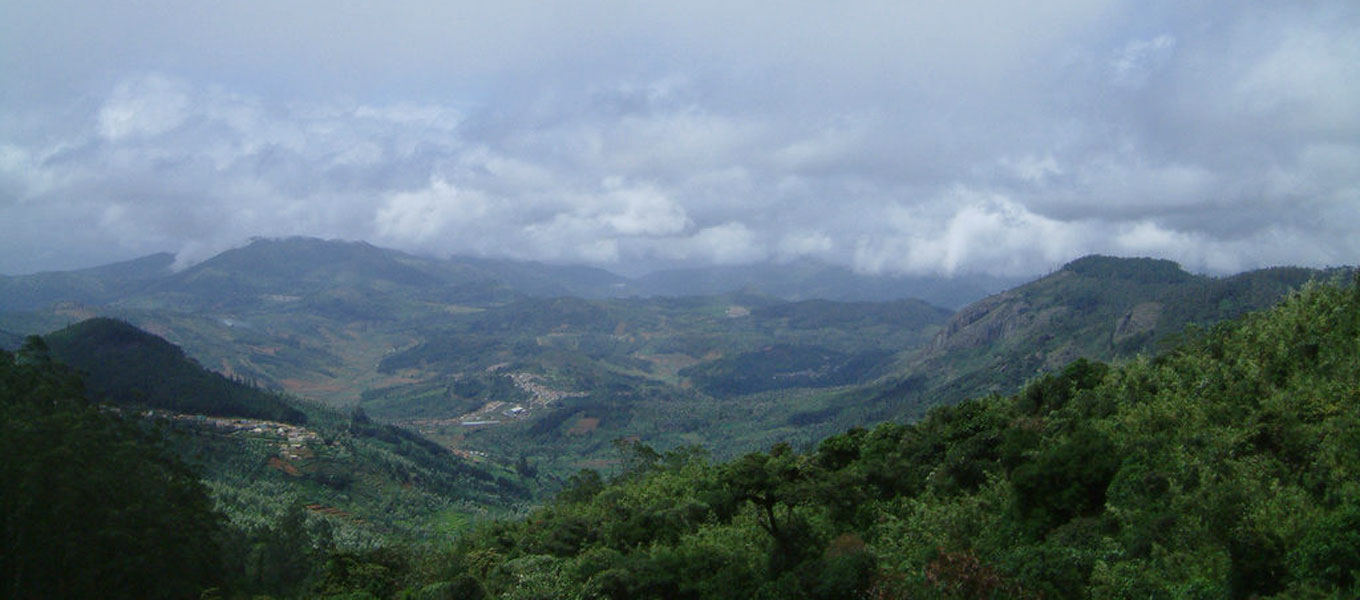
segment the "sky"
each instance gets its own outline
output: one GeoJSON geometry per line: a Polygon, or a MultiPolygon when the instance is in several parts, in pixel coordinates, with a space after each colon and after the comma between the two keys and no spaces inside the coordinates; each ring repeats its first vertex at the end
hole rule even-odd
{"type": "Polygon", "coordinates": [[[476,255],[595,265],[628,274],[666,267],[816,260],[888,275],[1038,275],[1082,255],[1152,256],[1176,260],[1192,271],[1221,274],[1274,265],[1360,264],[1360,2],[1322,1],[798,1],[386,1],[95,2],[0,0],[0,274],[85,267],[170,250],[184,267],[255,238],[299,235],[356,240],[428,255],[476,255]]]}

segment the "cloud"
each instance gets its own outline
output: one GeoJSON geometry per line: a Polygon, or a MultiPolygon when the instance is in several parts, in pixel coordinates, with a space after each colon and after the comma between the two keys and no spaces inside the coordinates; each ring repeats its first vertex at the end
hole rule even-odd
{"type": "Polygon", "coordinates": [[[925,205],[888,207],[884,215],[889,230],[884,235],[862,238],[856,248],[856,267],[864,272],[899,274],[952,274],[977,270],[999,275],[1040,270],[1083,250],[1087,228],[1080,222],[1062,221],[1035,214],[1006,196],[958,188],[925,205]]]}
{"type": "Polygon", "coordinates": [[[1156,69],[1160,68],[1170,59],[1175,47],[1175,38],[1167,34],[1161,34],[1151,39],[1130,41],[1111,59],[1112,81],[1117,86],[1133,88],[1141,87],[1156,69]]]}
{"type": "Polygon", "coordinates": [[[662,191],[651,185],[629,185],[619,178],[611,177],[604,181],[600,191],[553,199],[552,217],[542,220],[533,220],[523,213],[513,213],[506,216],[521,222],[519,233],[524,236],[530,253],[522,257],[556,262],[577,261],[611,264],[626,258],[621,247],[630,246],[637,249],[634,254],[645,255],[656,240],[667,240],[689,228],[691,223],[683,208],[667,197],[662,191]]]}
{"type": "Polygon", "coordinates": [[[696,260],[711,264],[724,265],[747,264],[763,261],[768,257],[768,252],[757,232],[740,222],[728,222],[699,230],[690,236],[662,241],[654,246],[657,253],[666,258],[685,260],[696,260]]]}
{"type": "Polygon", "coordinates": [[[105,138],[115,141],[133,136],[150,137],[162,134],[179,127],[188,117],[189,100],[184,85],[161,76],[154,74],[121,83],[98,112],[98,131],[105,138]]]}
{"type": "Polygon", "coordinates": [[[786,261],[799,258],[826,258],[832,256],[836,248],[836,244],[832,237],[821,231],[793,231],[785,234],[778,242],[776,249],[776,256],[781,260],[786,261]]]}
{"type": "Polygon", "coordinates": [[[1240,110],[1265,117],[1283,120],[1280,125],[1318,132],[1325,128],[1333,133],[1360,134],[1360,116],[1354,108],[1360,100],[1360,48],[1360,25],[1353,23],[1343,36],[1324,31],[1292,29],[1258,61],[1251,65],[1231,91],[1237,97],[1240,110]]]}
{"type": "Polygon", "coordinates": [[[375,232],[379,239],[419,244],[424,243],[445,232],[452,221],[458,221],[470,225],[479,222],[488,212],[487,202],[480,194],[458,190],[443,179],[435,178],[426,189],[409,192],[398,192],[390,194],[375,216],[375,232]]]}
{"type": "Polygon", "coordinates": [[[1315,265],[1360,262],[1353,226],[1360,212],[1360,31],[1360,8],[1341,0],[1306,3],[1055,2],[1032,5],[976,0],[935,6],[895,2],[770,5],[702,1],[673,5],[396,2],[379,10],[357,5],[248,1],[204,8],[157,2],[105,7],[57,1],[19,4],[0,25],[0,273],[83,266],[163,250],[179,251],[185,264],[263,234],[359,239],[431,254],[465,253],[604,265],[633,272],[668,266],[814,258],[873,272],[1038,274],[1088,252],[1157,255],[1214,273],[1286,262],[1315,265]]]}
{"type": "Polygon", "coordinates": [[[659,190],[652,186],[626,187],[617,177],[605,180],[605,186],[608,191],[603,204],[605,209],[595,216],[613,232],[625,236],[653,236],[672,235],[683,231],[690,223],[684,209],[669,199],[659,190]]]}

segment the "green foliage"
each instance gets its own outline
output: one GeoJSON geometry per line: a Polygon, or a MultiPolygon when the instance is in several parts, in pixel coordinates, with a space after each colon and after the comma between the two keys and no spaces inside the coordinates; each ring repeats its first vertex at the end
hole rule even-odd
{"type": "Polygon", "coordinates": [[[1360,572],[1360,505],[1347,504],[1319,519],[1306,530],[1298,544],[1289,554],[1288,559],[1291,569],[1299,578],[1316,584],[1343,589],[1355,589],[1360,572]]]}
{"type": "Polygon", "coordinates": [[[459,542],[459,552],[468,557],[494,557],[482,571],[470,571],[493,597],[525,597],[532,593],[617,598],[851,598],[1176,598],[1351,597],[1360,573],[1360,458],[1360,290],[1311,284],[1273,310],[1188,336],[1182,345],[1165,355],[1114,366],[1080,360],[1008,397],[990,396],[938,409],[914,425],[885,424],[829,437],[807,453],[783,444],[721,464],[682,460],[633,444],[626,471],[607,483],[593,471],[581,471],[558,501],[521,521],[494,524],[459,542]]]}
{"type": "Polygon", "coordinates": [[[305,422],[305,415],[278,396],[205,370],[186,357],[182,350],[166,341],[118,320],[98,318],[81,322],[46,336],[54,358],[83,372],[91,400],[117,405],[165,409],[183,413],[247,417],[295,423],[305,422]]]}
{"type": "Polygon", "coordinates": [[[0,350],[0,456],[0,560],[0,596],[11,598],[93,597],[160,598],[189,598],[218,583],[220,518],[212,509],[206,490],[183,463],[169,456],[153,434],[84,402],[81,380],[48,359],[40,338],[31,338],[16,356],[0,350]]]}
{"type": "MultiPolygon", "coordinates": [[[[228,325],[230,340],[268,340],[250,364],[264,372],[376,365],[392,376],[351,415],[305,407],[316,440],[282,454],[277,440],[211,435],[192,423],[171,422],[170,447],[198,465],[226,521],[183,555],[220,566],[206,579],[185,567],[178,597],[218,584],[225,593],[315,597],[682,598],[1218,598],[1355,596],[1360,568],[1360,407],[1360,293],[1353,287],[1310,284],[1269,312],[1186,333],[1160,357],[1147,357],[1169,333],[1264,306],[1317,273],[1284,268],[1218,280],[1189,275],[1167,262],[1084,258],[1047,278],[967,311],[951,324],[916,308],[781,302],[753,296],[600,301],[514,299],[501,285],[455,275],[414,258],[355,245],[340,253],[303,243],[295,256],[267,244],[249,251],[282,263],[252,279],[245,254],[186,271],[148,302],[267,313],[266,303],[322,314],[280,336],[228,325]],[[456,431],[461,443],[522,459],[468,463],[421,437],[371,418],[453,418],[490,400],[533,400],[532,418],[480,432],[456,431]],[[939,341],[875,387],[809,391],[815,385],[876,377],[885,351],[921,344],[943,326],[939,341]],[[514,520],[488,523],[478,517],[528,501],[530,478],[566,487],[556,500],[514,520]],[[711,443],[722,458],[735,449],[770,448],[716,463],[683,444],[711,443]],[[912,423],[886,423],[821,439],[827,430],[896,415],[912,423]],[[393,323],[439,323],[421,342],[393,323]],[[923,413],[924,402],[976,398],[923,413]],[[832,375],[857,364],[864,369],[842,381],[832,375]],[[355,338],[382,339],[377,353],[355,338]],[[1128,360],[1110,367],[1081,357],[1128,360]]],[[[90,410],[43,429],[31,405],[0,425],[7,454],[41,458],[5,465],[5,569],[50,546],[28,544],[9,514],[29,517],[44,539],[65,540],[42,510],[71,510],[90,490],[47,498],[40,511],[9,482],[45,481],[27,470],[55,455],[100,464],[87,445],[42,447],[61,428],[101,440],[90,410]]],[[[35,337],[11,358],[15,398],[78,397],[80,393],[52,362],[62,348],[35,337]]],[[[87,518],[112,518],[121,532],[135,507],[163,505],[117,494],[87,518]]],[[[121,467],[87,479],[112,490],[126,476],[155,481],[159,467],[121,467]]],[[[137,520],[161,545],[176,547],[168,528],[137,520]]],[[[135,434],[99,447],[116,460],[135,434]]],[[[146,549],[134,544],[106,563],[120,566],[146,549]]],[[[138,338],[111,336],[101,357],[138,338]]],[[[47,555],[24,572],[52,572],[47,555]]],[[[186,491],[175,502],[204,507],[186,491]]]]}
{"type": "Polygon", "coordinates": [[[771,390],[799,387],[828,387],[852,384],[868,380],[888,363],[893,354],[886,350],[847,354],[813,346],[797,346],[778,344],[682,370],[677,374],[691,379],[696,386],[708,393],[720,396],[746,395],[771,390]]]}
{"type": "Polygon", "coordinates": [[[1101,433],[1089,428],[1081,428],[1053,447],[1042,451],[1012,472],[1010,478],[1015,491],[1015,507],[1018,514],[1017,519],[1030,531],[1047,532],[1075,517],[1097,515],[1104,510],[1107,489],[1112,478],[1119,469],[1119,456],[1113,443],[1101,433]]]}
{"type": "Polygon", "coordinates": [[[1092,255],[1068,263],[1064,269],[1084,276],[1109,279],[1120,279],[1143,283],[1180,283],[1190,280],[1194,277],[1186,272],[1176,263],[1169,260],[1145,258],[1121,258],[1092,255]]]}

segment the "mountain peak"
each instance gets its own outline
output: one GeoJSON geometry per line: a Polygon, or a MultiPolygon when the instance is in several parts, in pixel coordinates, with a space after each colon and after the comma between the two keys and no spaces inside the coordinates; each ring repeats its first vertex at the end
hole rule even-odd
{"type": "Polygon", "coordinates": [[[164,409],[182,413],[259,418],[297,423],[305,422],[305,415],[274,394],[248,386],[207,370],[186,355],[179,346],[121,320],[99,317],[80,322],[44,336],[54,358],[83,372],[87,392],[92,400],[118,405],[128,405],[164,409]]]}
{"type": "Polygon", "coordinates": [[[1194,275],[1184,271],[1179,264],[1171,260],[1150,258],[1129,258],[1098,255],[1089,255],[1070,262],[1063,266],[1061,270],[1092,278],[1105,279],[1120,279],[1133,281],[1139,283],[1180,283],[1193,279],[1194,275]]]}

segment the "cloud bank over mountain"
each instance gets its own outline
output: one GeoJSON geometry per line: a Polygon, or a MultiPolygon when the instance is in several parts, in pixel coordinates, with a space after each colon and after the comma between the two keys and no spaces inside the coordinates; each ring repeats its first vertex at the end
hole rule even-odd
{"type": "Polygon", "coordinates": [[[681,264],[740,264],[810,257],[874,273],[1032,275],[1091,252],[1172,258],[1196,271],[1227,272],[1272,264],[1324,265],[1360,262],[1360,16],[1352,2],[1059,2],[1034,4],[976,1],[924,7],[902,2],[633,5],[629,3],[394,3],[377,6],[315,2],[246,2],[210,7],[154,2],[130,6],[8,2],[0,28],[0,273],[83,266],[167,249],[187,264],[257,236],[308,235],[366,240],[406,250],[590,263],[626,271],[681,264]]]}

